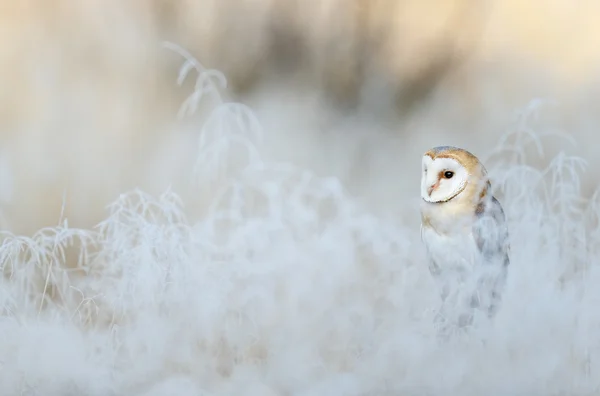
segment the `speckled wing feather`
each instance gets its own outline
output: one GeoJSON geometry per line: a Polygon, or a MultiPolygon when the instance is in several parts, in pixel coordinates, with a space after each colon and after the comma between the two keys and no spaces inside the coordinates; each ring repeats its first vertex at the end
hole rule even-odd
{"type": "Polygon", "coordinates": [[[483,200],[477,207],[476,212],[477,220],[473,226],[473,235],[478,248],[486,260],[494,261],[501,259],[504,267],[508,266],[510,262],[509,255],[510,247],[505,215],[500,203],[495,197],[491,196],[490,199],[483,200]]]}
{"type": "Polygon", "coordinates": [[[483,260],[481,269],[487,273],[480,280],[479,285],[486,287],[478,291],[475,298],[471,301],[473,307],[482,305],[486,307],[490,317],[494,316],[499,306],[502,292],[506,279],[508,267],[510,263],[509,254],[510,248],[505,215],[501,205],[492,195],[484,199],[476,208],[476,220],[473,226],[473,236],[477,246],[482,255],[483,260]],[[482,292],[487,289],[488,293],[482,292]]]}

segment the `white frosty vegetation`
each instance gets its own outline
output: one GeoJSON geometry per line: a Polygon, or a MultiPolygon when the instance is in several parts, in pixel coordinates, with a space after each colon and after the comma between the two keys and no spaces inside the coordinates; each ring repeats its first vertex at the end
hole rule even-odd
{"type": "Polygon", "coordinates": [[[29,237],[5,234],[0,245],[1,288],[0,394],[5,395],[274,395],[370,395],[593,394],[600,386],[600,276],[599,194],[589,202],[582,199],[578,178],[582,160],[559,154],[544,171],[528,166],[525,147],[543,148],[541,135],[529,129],[530,108],[486,162],[507,215],[511,237],[511,266],[501,308],[494,323],[486,323],[443,343],[437,339],[433,324],[437,296],[426,268],[418,230],[370,213],[350,196],[338,180],[322,178],[289,164],[264,161],[260,154],[261,126],[249,108],[222,100],[220,92],[226,81],[220,72],[205,69],[180,48],[168,45],[185,57],[180,82],[193,71],[198,73],[196,89],[182,109],[181,116],[191,115],[211,94],[215,106],[198,134],[199,150],[193,175],[198,191],[210,191],[212,199],[204,216],[191,220],[179,195],[171,189],[156,197],[139,190],[124,193],[109,206],[106,219],[91,231],[70,228],[66,219],[29,237]]]}

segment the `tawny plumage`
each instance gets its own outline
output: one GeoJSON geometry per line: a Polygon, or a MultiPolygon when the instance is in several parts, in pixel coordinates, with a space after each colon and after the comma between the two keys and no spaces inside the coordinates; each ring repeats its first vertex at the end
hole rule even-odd
{"type": "Polygon", "coordinates": [[[465,312],[463,308],[479,308],[491,315],[495,313],[505,281],[509,258],[508,232],[502,207],[497,199],[492,195],[491,186],[486,169],[474,155],[464,149],[448,146],[440,146],[427,151],[422,160],[421,197],[421,236],[426,248],[430,271],[440,289],[441,296],[445,304],[452,306],[455,312],[465,312]]]}

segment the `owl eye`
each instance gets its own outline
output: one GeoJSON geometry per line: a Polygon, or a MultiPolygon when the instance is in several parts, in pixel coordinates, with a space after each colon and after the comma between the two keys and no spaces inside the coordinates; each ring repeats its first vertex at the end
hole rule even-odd
{"type": "Polygon", "coordinates": [[[450,171],[446,171],[444,174],[444,177],[448,179],[452,178],[454,176],[454,172],[450,171]]]}

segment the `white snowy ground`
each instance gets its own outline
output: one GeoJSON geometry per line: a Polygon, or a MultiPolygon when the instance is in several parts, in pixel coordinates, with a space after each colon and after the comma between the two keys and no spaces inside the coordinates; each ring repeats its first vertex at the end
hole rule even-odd
{"type": "MultiPolygon", "coordinates": [[[[0,261],[5,273],[0,291],[3,313],[0,325],[0,395],[14,395],[340,395],[592,395],[600,388],[600,293],[598,212],[600,201],[583,202],[579,187],[580,160],[558,154],[547,170],[530,167],[527,152],[536,154],[538,144],[543,147],[545,137],[527,129],[536,105],[524,112],[519,126],[484,157],[509,218],[513,258],[503,306],[494,323],[480,323],[472,332],[443,343],[436,338],[432,320],[437,299],[424,263],[418,227],[400,220],[401,216],[383,215],[357,199],[339,179],[320,177],[303,168],[266,158],[261,123],[249,107],[217,101],[210,118],[198,128],[197,166],[188,175],[200,197],[209,204],[202,215],[191,216],[186,208],[194,202],[184,201],[174,189],[157,196],[134,190],[116,197],[105,220],[93,230],[70,229],[66,218],[57,227],[40,230],[33,238],[8,235],[0,247],[0,261]],[[64,265],[65,260],[78,260],[78,269],[64,265]]],[[[206,103],[215,92],[206,91],[198,100],[206,103]]],[[[414,198],[397,204],[415,209],[414,198]]],[[[214,72],[211,82],[218,88],[219,74],[214,72]]],[[[403,189],[419,191],[408,183],[403,189]]]]}

